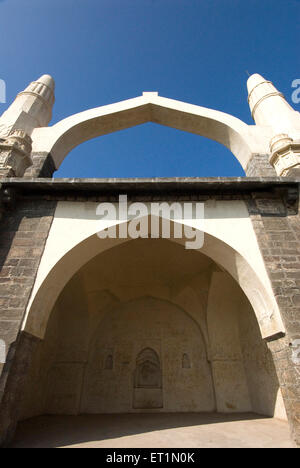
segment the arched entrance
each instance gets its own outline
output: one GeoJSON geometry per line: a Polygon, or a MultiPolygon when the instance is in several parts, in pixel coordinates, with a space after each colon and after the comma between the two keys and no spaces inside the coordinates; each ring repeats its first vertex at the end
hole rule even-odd
{"type": "MultiPolygon", "coordinates": [[[[87,207],[83,204],[77,204],[71,207],[67,204],[61,204],[56,213],[56,223],[53,227],[40,267],[39,271],[23,323],[23,330],[39,338],[44,338],[49,318],[59,294],[75,274],[88,262],[98,255],[128,242],[129,238],[107,238],[99,240],[99,229],[105,229],[106,225],[100,224],[96,214],[97,203],[87,207]]],[[[204,235],[204,242],[200,252],[208,257],[232,276],[242,289],[252,306],[257,319],[262,337],[267,338],[282,334],[285,330],[257,245],[254,232],[244,205],[239,203],[234,206],[235,214],[224,211],[222,202],[218,208],[213,208],[215,219],[210,222],[210,210],[206,208],[206,218],[204,223],[196,219],[193,226],[194,231],[204,235]],[[236,224],[236,229],[232,231],[232,223],[236,224]]],[[[185,245],[185,238],[175,238],[174,234],[177,222],[167,220],[170,225],[170,241],[181,246],[185,245]]],[[[147,224],[150,231],[152,222],[159,222],[163,219],[150,215],[147,224]]],[[[118,222],[120,229],[128,228],[129,222],[122,223],[118,222]]],[[[151,231],[147,237],[151,238],[151,231]]]]}
{"type": "Polygon", "coordinates": [[[119,244],[93,257],[75,272],[60,293],[51,311],[44,340],[40,345],[30,372],[23,408],[22,419],[42,414],[132,413],[141,412],[212,412],[229,413],[252,412],[265,415],[284,417],[284,409],[272,358],[264,341],[252,306],[239,285],[220,265],[203,253],[185,250],[182,245],[166,239],[138,239],[119,244]]]}

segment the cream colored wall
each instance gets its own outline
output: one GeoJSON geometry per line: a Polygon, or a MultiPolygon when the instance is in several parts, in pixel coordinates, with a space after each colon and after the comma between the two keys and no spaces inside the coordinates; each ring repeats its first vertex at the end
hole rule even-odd
{"type": "Polygon", "coordinates": [[[207,316],[211,355],[218,411],[223,412],[233,412],[252,411],[259,414],[273,416],[282,419],[287,419],[281,392],[278,386],[276,372],[271,354],[265,342],[261,338],[259,326],[250,303],[239,287],[226,272],[213,271],[211,279],[208,301],[207,316]]]}
{"type": "Polygon", "coordinates": [[[217,403],[217,408],[219,412],[247,412],[252,410],[243,359],[241,351],[238,319],[240,311],[240,295],[238,286],[233,282],[231,277],[227,273],[221,272],[214,272],[212,276],[208,298],[207,319],[211,353],[211,359],[213,371],[217,403]]]}
{"type": "MultiPolygon", "coordinates": [[[[205,345],[197,324],[180,309],[173,304],[152,298],[141,298],[118,306],[108,313],[99,324],[95,338],[91,345],[89,360],[83,386],[83,394],[81,412],[87,413],[136,412],[133,406],[134,393],[133,378],[138,354],[145,348],[151,348],[158,354],[161,364],[163,379],[162,387],[163,407],[158,411],[192,411],[212,411],[214,407],[214,398],[210,367],[206,357],[205,345]],[[114,360],[114,366],[112,370],[104,370],[105,354],[112,353],[114,360]],[[191,369],[182,369],[182,357],[185,352],[190,356],[191,369]]],[[[149,409],[145,408],[138,411],[144,411],[149,409]]]]}
{"type": "Polygon", "coordinates": [[[286,412],[281,391],[278,387],[277,377],[271,353],[266,345],[260,338],[259,328],[251,307],[244,295],[240,295],[240,311],[238,319],[242,357],[247,378],[250,399],[253,410],[257,413],[263,415],[274,416],[279,419],[287,420],[286,412]]]}

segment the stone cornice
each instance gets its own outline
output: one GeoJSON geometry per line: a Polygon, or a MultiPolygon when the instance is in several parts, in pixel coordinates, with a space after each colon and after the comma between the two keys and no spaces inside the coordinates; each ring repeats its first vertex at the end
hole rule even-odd
{"type": "Polygon", "coordinates": [[[127,194],[130,199],[145,201],[150,200],[206,200],[213,198],[230,200],[258,198],[280,198],[285,201],[285,206],[296,212],[298,208],[298,203],[300,179],[274,177],[262,178],[170,178],[94,179],[30,179],[18,178],[2,179],[0,192],[6,191],[15,192],[20,197],[57,200],[94,201],[106,199],[110,201],[117,201],[120,194],[127,194]]]}

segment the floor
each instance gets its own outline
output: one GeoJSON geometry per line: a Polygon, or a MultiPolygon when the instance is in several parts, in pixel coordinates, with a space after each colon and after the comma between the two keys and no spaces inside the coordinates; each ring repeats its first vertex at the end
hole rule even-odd
{"type": "Polygon", "coordinates": [[[57,447],[80,448],[207,448],[246,448],[250,447],[265,448],[293,448],[290,440],[288,424],[283,421],[261,417],[254,414],[239,414],[233,415],[185,413],[171,413],[169,414],[161,414],[83,415],[75,417],[71,416],[42,416],[25,421],[19,424],[14,442],[10,447],[17,448],[39,448],[43,447],[52,448],[57,447]]]}

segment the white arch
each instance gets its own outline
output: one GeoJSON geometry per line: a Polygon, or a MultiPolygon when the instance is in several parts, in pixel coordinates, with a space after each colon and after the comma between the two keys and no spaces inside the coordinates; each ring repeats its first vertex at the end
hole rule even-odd
{"type": "MultiPolygon", "coordinates": [[[[68,282],[79,269],[97,255],[131,240],[132,239],[99,239],[98,234],[93,234],[68,250],[52,268],[43,280],[38,288],[34,290],[23,325],[24,330],[40,338],[44,337],[49,317],[59,295],[68,282]]],[[[237,282],[248,298],[255,312],[263,339],[279,334],[286,333],[277,304],[272,294],[267,289],[244,256],[220,239],[206,232],[204,245],[200,251],[226,270],[237,282]]],[[[172,238],[170,240],[184,246],[185,240],[172,238]]]]}
{"type": "Polygon", "coordinates": [[[267,153],[270,134],[268,128],[247,125],[241,120],[226,113],[158,96],[157,93],[145,93],[141,96],[117,103],[92,109],[70,116],[51,127],[35,129],[32,134],[33,144],[33,153],[46,153],[52,155],[56,169],[60,166],[67,154],[78,145],[93,138],[148,122],[152,122],[196,134],[214,140],[227,147],[234,155],[245,170],[253,154],[258,153],[267,153]]]}

